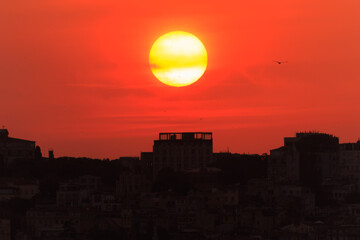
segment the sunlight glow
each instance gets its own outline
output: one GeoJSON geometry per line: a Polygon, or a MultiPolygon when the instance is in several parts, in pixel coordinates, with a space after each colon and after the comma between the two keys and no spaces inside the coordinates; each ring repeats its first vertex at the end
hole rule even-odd
{"type": "Polygon", "coordinates": [[[174,31],[166,34],[157,39],[150,50],[149,62],[153,73],[157,79],[166,84],[171,86],[180,87],[189,85],[197,81],[205,72],[207,64],[207,53],[205,47],[199,39],[190,33],[179,31],[174,31]]]}

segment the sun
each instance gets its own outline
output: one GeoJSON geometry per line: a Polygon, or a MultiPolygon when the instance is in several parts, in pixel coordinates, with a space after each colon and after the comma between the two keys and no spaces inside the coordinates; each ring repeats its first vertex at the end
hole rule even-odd
{"type": "Polygon", "coordinates": [[[149,56],[149,61],[152,72],[157,79],[165,84],[176,87],[181,87],[189,85],[197,81],[205,72],[207,65],[207,52],[202,42],[194,35],[183,31],[174,31],[165,34],[158,38],[152,46],[149,56]]]}

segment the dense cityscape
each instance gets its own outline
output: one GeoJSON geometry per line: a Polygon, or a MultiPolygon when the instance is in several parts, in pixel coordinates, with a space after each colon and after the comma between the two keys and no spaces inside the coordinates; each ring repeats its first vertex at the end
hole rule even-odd
{"type": "Polygon", "coordinates": [[[213,152],[213,136],[211,132],[191,132],[159,133],[159,138],[154,141],[152,152],[141,152],[139,157],[121,157],[114,160],[64,157],[56,157],[56,151],[49,151],[46,158],[34,141],[10,137],[7,129],[0,129],[0,240],[109,240],[118,239],[141,240],[206,240],[261,240],[265,239],[294,240],[307,239],[311,240],[360,239],[360,141],[353,143],[340,143],[339,138],[330,134],[315,132],[301,132],[292,137],[285,137],[283,146],[270,150],[270,154],[242,154],[227,152],[213,152]]]}

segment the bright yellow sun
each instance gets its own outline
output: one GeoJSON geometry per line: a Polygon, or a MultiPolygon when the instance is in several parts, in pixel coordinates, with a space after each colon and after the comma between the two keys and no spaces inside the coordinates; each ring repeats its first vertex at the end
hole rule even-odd
{"type": "Polygon", "coordinates": [[[189,33],[181,31],[174,31],[163,35],[156,40],[150,51],[149,60],[152,72],[159,81],[171,86],[180,87],[189,85],[197,81],[205,72],[207,64],[207,53],[205,48],[201,41],[196,37],[189,33]]]}

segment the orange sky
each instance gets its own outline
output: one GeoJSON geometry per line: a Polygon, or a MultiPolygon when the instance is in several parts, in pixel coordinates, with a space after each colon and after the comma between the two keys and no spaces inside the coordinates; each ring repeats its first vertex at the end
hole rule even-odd
{"type": "Polygon", "coordinates": [[[3,2],[0,11],[0,124],[8,128],[11,136],[34,140],[42,147],[43,153],[53,147],[56,156],[82,156],[112,158],[128,155],[139,155],[141,151],[150,151],[159,132],[172,131],[212,131],[214,135],[214,150],[238,152],[263,153],[282,145],[284,136],[293,136],[297,131],[316,130],[331,133],[339,137],[341,142],[356,142],[360,136],[360,1],[351,0],[309,0],[197,1],[189,0],[179,1],[157,0],[148,1],[86,0],[15,0],[3,2]],[[208,67],[203,77],[193,85],[181,88],[170,87],[161,83],[152,75],[148,62],[148,56],[152,43],[162,34],[177,30],[190,32],[202,40],[208,52],[208,67]],[[287,60],[288,64],[278,65],[272,60],[287,60]]]}

